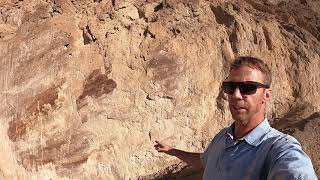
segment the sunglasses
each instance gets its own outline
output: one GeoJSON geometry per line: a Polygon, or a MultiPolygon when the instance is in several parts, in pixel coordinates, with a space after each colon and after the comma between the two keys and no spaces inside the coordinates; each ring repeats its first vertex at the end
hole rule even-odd
{"type": "Polygon", "coordinates": [[[263,84],[258,82],[250,81],[236,82],[228,81],[224,81],[222,84],[222,86],[224,93],[229,94],[233,94],[236,89],[239,88],[240,93],[243,95],[248,95],[255,94],[258,88],[270,88],[270,86],[268,85],[263,84]]]}

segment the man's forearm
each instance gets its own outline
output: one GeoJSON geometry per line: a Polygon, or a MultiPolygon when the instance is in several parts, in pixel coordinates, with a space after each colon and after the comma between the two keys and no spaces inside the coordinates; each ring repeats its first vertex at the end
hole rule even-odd
{"type": "Polygon", "coordinates": [[[203,169],[203,168],[200,157],[201,153],[197,153],[187,152],[181,150],[175,149],[173,148],[166,153],[173,156],[175,156],[185,162],[189,165],[193,167],[195,169],[203,169]]]}
{"type": "Polygon", "coordinates": [[[162,143],[156,140],[156,145],[154,145],[155,149],[159,152],[162,152],[178,158],[185,162],[194,169],[197,170],[202,170],[203,168],[202,163],[200,157],[201,153],[197,153],[187,152],[173,148],[172,146],[162,143]]]}

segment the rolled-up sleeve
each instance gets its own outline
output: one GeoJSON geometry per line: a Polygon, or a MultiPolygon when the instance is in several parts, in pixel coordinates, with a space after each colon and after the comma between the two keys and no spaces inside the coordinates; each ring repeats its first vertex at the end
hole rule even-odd
{"type": "Polygon", "coordinates": [[[277,141],[276,141],[269,153],[270,159],[268,178],[268,180],[317,180],[317,179],[312,163],[310,159],[302,149],[298,141],[294,138],[290,136],[286,136],[277,141]]]}

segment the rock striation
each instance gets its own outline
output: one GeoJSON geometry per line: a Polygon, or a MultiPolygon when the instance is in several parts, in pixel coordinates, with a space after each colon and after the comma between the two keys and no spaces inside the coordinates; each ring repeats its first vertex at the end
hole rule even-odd
{"type": "Polygon", "coordinates": [[[218,131],[232,122],[225,96],[222,92],[220,84],[226,77],[230,63],[236,56],[247,55],[259,57],[265,60],[273,72],[272,99],[267,109],[267,115],[273,126],[298,138],[311,158],[319,177],[320,173],[319,137],[320,126],[320,0],[243,0],[239,1],[225,0],[214,1],[202,0],[78,0],[1,0],[0,5],[0,97],[2,101],[0,108],[0,131],[1,135],[0,164],[0,179],[201,179],[201,175],[197,174],[176,159],[156,152],[153,148],[154,140],[160,140],[190,151],[202,151],[218,131]]]}

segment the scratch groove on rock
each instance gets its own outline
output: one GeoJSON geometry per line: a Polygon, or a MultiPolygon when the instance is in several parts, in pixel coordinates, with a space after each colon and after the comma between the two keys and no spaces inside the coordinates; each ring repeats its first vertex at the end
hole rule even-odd
{"type": "Polygon", "coordinates": [[[212,4],[210,7],[214,14],[216,19],[217,23],[225,25],[226,27],[230,27],[235,21],[235,20],[234,16],[231,15],[220,6],[216,7],[215,8],[212,4]]]}
{"type": "Polygon", "coordinates": [[[266,27],[263,27],[263,32],[265,37],[267,48],[268,46],[268,50],[273,50],[274,48],[273,43],[272,45],[272,41],[269,33],[266,27]]]}

